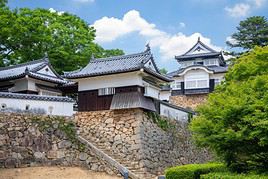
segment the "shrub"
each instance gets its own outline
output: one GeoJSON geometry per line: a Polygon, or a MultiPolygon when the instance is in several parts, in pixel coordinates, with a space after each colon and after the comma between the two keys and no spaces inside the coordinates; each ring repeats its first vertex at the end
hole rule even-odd
{"type": "Polygon", "coordinates": [[[240,174],[225,172],[224,173],[216,172],[217,173],[212,173],[201,175],[201,179],[268,179],[268,175],[264,175],[250,174],[240,174]]]}
{"type": "Polygon", "coordinates": [[[216,154],[224,160],[227,165],[227,167],[238,173],[244,172],[249,170],[263,172],[268,171],[268,149],[268,90],[268,47],[257,48],[244,55],[237,59],[235,65],[227,72],[225,82],[218,86],[214,92],[210,94],[207,103],[198,107],[198,116],[191,121],[190,127],[194,138],[197,144],[202,147],[206,147],[216,152],[216,154]]]}
{"type": "Polygon", "coordinates": [[[205,164],[192,164],[174,167],[170,168],[165,171],[166,178],[169,179],[199,179],[201,174],[206,174],[210,172],[215,172],[226,171],[226,168],[224,164],[218,163],[209,163],[205,164]]]}

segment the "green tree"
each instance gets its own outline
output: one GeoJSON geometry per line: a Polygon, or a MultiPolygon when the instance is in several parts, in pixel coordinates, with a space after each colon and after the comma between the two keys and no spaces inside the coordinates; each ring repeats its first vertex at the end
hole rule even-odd
{"type": "Polygon", "coordinates": [[[220,156],[222,157],[230,168],[237,171],[251,170],[257,170],[268,171],[268,106],[268,47],[257,47],[252,51],[243,55],[237,60],[235,65],[231,68],[227,74],[225,83],[218,86],[214,92],[210,94],[207,103],[199,107],[198,110],[199,115],[191,122],[190,127],[193,133],[193,136],[198,145],[208,147],[216,152],[220,156]]]}
{"type": "Polygon", "coordinates": [[[168,71],[164,68],[162,68],[158,71],[160,71],[160,73],[165,75],[165,73],[166,75],[168,71]]]}
{"type": "Polygon", "coordinates": [[[2,8],[6,6],[7,2],[7,0],[0,0],[0,8],[2,8]]]}
{"type": "Polygon", "coordinates": [[[88,62],[93,54],[97,57],[106,57],[112,55],[119,55],[123,54],[123,50],[105,50],[97,44],[93,42],[95,37],[95,29],[87,24],[84,20],[74,15],[67,13],[52,12],[45,9],[36,9],[32,10],[25,8],[12,10],[6,9],[1,9],[0,18],[0,25],[1,29],[0,34],[0,65],[5,65],[16,64],[42,58],[47,52],[53,66],[58,72],[74,70],[85,66],[88,62]]]}
{"type": "Polygon", "coordinates": [[[238,32],[234,33],[231,37],[232,37],[233,41],[228,41],[225,43],[231,47],[239,47],[248,50],[253,48],[256,46],[264,46],[268,45],[268,23],[266,18],[262,16],[252,16],[254,17],[250,17],[245,20],[240,22],[239,26],[237,28],[238,32]]]}

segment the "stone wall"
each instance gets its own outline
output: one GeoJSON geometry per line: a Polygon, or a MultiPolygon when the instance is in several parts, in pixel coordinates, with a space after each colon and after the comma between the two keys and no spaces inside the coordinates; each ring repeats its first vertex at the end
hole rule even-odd
{"type": "Polygon", "coordinates": [[[191,135],[188,129],[188,123],[178,121],[165,118],[162,118],[169,121],[171,126],[169,129],[164,130],[158,127],[156,123],[144,113],[142,120],[140,124],[140,132],[142,148],[140,155],[141,155],[141,159],[148,172],[162,174],[166,168],[173,166],[195,163],[203,163],[213,159],[207,150],[203,149],[197,149],[193,144],[191,139],[191,135]]]}
{"type": "Polygon", "coordinates": [[[116,111],[108,110],[104,111],[82,112],[77,113],[75,119],[81,136],[85,137],[88,140],[99,146],[105,146],[106,149],[111,151],[112,153],[117,154],[121,157],[130,160],[139,160],[139,151],[141,147],[139,137],[137,134],[139,133],[139,125],[142,118],[142,110],[136,109],[132,110],[122,110],[116,111]]]}
{"type": "Polygon", "coordinates": [[[94,171],[104,171],[110,174],[115,174],[114,169],[109,167],[106,162],[96,157],[96,156],[89,148],[85,148],[78,140],[76,141],[74,136],[67,135],[65,131],[61,129],[64,127],[70,131],[70,126],[67,125],[74,119],[65,117],[59,120],[56,118],[52,118],[48,116],[40,116],[25,114],[0,113],[0,167],[5,168],[19,167],[60,165],[61,166],[77,166],[86,167],[94,171]]]}
{"type": "Polygon", "coordinates": [[[190,132],[188,130],[186,123],[180,123],[174,120],[170,121],[175,128],[176,129],[163,131],[143,110],[137,109],[131,110],[121,110],[115,111],[109,110],[105,111],[83,112],[78,112],[75,118],[80,131],[80,135],[86,138],[97,146],[104,146],[115,158],[125,158],[129,161],[137,162],[139,168],[152,174],[163,174],[164,169],[171,166],[193,163],[201,163],[212,159],[210,154],[205,150],[199,150],[192,144],[190,132]]]}
{"type": "Polygon", "coordinates": [[[147,113],[140,109],[134,109],[130,110],[114,110],[87,112],[78,112],[74,119],[65,117],[60,119],[47,116],[40,116],[24,114],[0,113],[0,167],[20,167],[50,165],[73,166],[79,166],[86,167],[94,171],[104,171],[110,174],[118,174],[118,172],[106,162],[103,158],[99,158],[93,150],[89,148],[85,148],[75,137],[75,135],[69,135],[73,129],[68,124],[72,121],[76,123],[75,129],[82,136],[120,163],[122,158],[123,160],[131,163],[131,167],[153,174],[163,174],[164,169],[171,166],[180,165],[190,163],[200,163],[208,161],[212,158],[206,150],[200,150],[196,149],[191,140],[191,136],[187,128],[187,124],[165,118],[172,124],[173,128],[161,129],[147,113]]]}
{"type": "Polygon", "coordinates": [[[184,95],[170,96],[170,103],[171,103],[178,106],[186,108],[196,109],[197,106],[204,103],[205,102],[206,102],[208,95],[206,94],[201,94],[197,95],[184,95]]]}

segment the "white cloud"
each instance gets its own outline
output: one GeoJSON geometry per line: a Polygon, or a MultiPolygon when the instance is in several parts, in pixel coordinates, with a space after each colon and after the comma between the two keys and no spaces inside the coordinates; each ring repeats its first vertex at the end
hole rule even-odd
{"type": "Polygon", "coordinates": [[[140,16],[139,12],[135,10],[130,10],[132,11],[127,12],[122,19],[114,18],[115,17],[108,18],[110,17],[104,17],[99,20],[95,21],[93,25],[96,29],[97,31],[96,36],[97,34],[96,40],[99,42],[103,42],[112,41],[119,37],[132,32],[138,32],[142,35],[145,36],[155,36],[162,35],[163,32],[160,31],[156,29],[154,24],[151,24],[142,18],[140,16]]]}
{"type": "Polygon", "coordinates": [[[239,3],[235,4],[233,7],[225,7],[225,10],[230,16],[235,17],[242,17],[247,16],[250,12],[251,11],[257,8],[259,8],[263,6],[266,2],[266,0],[247,0],[243,3],[239,3]]]}
{"type": "Polygon", "coordinates": [[[228,42],[234,45],[235,45],[239,42],[238,41],[230,36],[229,35],[226,39],[226,42],[228,42]]]}
{"type": "Polygon", "coordinates": [[[182,28],[186,27],[186,24],[184,22],[180,22],[179,25],[180,28],[182,28]]]}
{"type": "Polygon", "coordinates": [[[94,22],[93,26],[96,30],[96,42],[101,43],[111,42],[122,36],[135,32],[146,39],[150,44],[154,48],[158,48],[162,59],[173,59],[175,55],[179,55],[185,52],[194,45],[200,36],[203,42],[214,48],[219,49],[221,48],[215,46],[211,44],[211,39],[204,37],[199,33],[195,33],[191,35],[187,36],[182,33],[174,34],[170,34],[161,30],[157,29],[156,25],[147,21],[141,17],[139,12],[135,10],[131,10],[124,15],[122,19],[111,17],[104,17],[94,22]]]}
{"type": "Polygon", "coordinates": [[[247,16],[250,11],[250,7],[251,8],[249,4],[241,3],[237,4],[236,4],[232,7],[225,7],[225,10],[230,16],[235,17],[240,17],[247,16]]]}
{"type": "Polygon", "coordinates": [[[258,8],[262,7],[265,3],[267,1],[265,0],[247,0],[251,3],[253,3],[253,5],[254,5],[258,8]]]}
{"type": "Polygon", "coordinates": [[[52,13],[58,12],[54,9],[52,8],[49,8],[49,11],[52,13]]]}
{"type": "Polygon", "coordinates": [[[58,11],[53,8],[49,8],[49,11],[52,13],[56,13],[60,16],[66,12],[62,11],[58,11]]]}

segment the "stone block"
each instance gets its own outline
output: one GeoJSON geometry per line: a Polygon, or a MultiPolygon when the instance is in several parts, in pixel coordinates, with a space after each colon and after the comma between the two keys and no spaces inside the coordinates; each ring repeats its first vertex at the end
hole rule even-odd
{"type": "Polygon", "coordinates": [[[36,152],[35,151],[34,156],[36,159],[40,159],[45,158],[45,153],[43,152],[36,152]]]}
{"type": "Polygon", "coordinates": [[[0,151],[0,160],[5,159],[8,155],[5,151],[0,151]]]}
{"type": "Polygon", "coordinates": [[[58,148],[60,149],[64,148],[68,148],[72,146],[72,142],[68,140],[64,140],[58,143],[58,148]]]}
{"type": "Polygon", "coordinates": [[[50,159],[56,159],[57,157],[57,151],[51,150],[47,152],[47,158],[50,159]]]}
{"type": "Polygon", "coordinates": [[[79,158],[82,162],[83,161],[87,160],[88,156],[88,154],[83,152],[79,154],[79,158]]]}
{"type": "Polygon", "coordinates": [[[49,143],[48,136],[37,136],[39,137],[34,137],[33,140],[34,142],[32,146],[35,151],[38,151],[43,152],[47,151],[51,148],[51,144],[49,143]]]}
{"type": "Polygon", "coordinates": [[[109,118],[105,120],[105,123],[109,124],[113,123],[113,118],[109,118]]]}
{"type": "Polygon", "coordinates": [[[95,171],[98,171],[99,166],[96,164],[92,164],[91,169],[91,170],[95,171]]]}
{"type": "Polygon", "coordinates": [[[51,150],[47,152],[47,158],[50,159],[58,159],[66,157],[65,156],[65,155],[64,151],[57,151],[51,150]]]}
{"type": "Polygon", "coordinates": [[[114,141],[116,141],[121,140],[121,136],[119,134],[114,137],[114,141]]]}
{"type": "Polygon", "coordinates": [[[9,158],[5,161],[4,166],[7,168],[18,168],[21,164],[20,160],[16,158],[9,158]]]}
{"type": "Polygon", "coordinates": [[[20,153],[13,152],[12,154],[12,158],[20,159],[24,159],[23,158],[20,153]]]}

